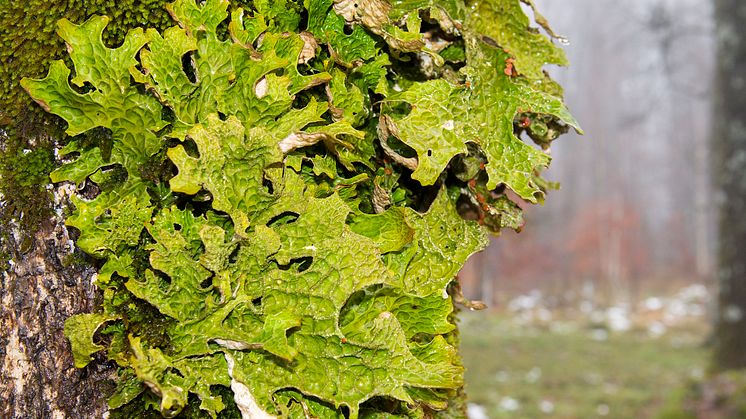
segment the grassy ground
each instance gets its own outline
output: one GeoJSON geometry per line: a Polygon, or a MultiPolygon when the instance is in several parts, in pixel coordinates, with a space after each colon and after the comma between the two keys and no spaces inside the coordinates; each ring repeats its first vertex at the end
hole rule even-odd
{"type": "Polygon", "coordinates": [[[631,332],[619,333],[593,330],[576,325],[556,325],[551,329],[520,325],[507,317],[482,312],[478,313],[463,313],[462,332],[462,353],[465,361],[467,390],[472,406],[471,417],[506,418],[654,418],[684,384],[693,377],[701,376],[706,366],[707,351],[701,346],[703,338],[700,334],[673,332],[657,338],[650,338],[647,334],[631,332]]]}

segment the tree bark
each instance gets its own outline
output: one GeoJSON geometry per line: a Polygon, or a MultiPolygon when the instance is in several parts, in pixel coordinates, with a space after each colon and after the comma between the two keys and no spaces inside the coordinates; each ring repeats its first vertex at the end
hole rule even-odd
{"type": "Polygon", "coordinates": [[[716,198],[719,216],[719,242],[717,276],[720,287],[718,316],[716,320],[715,341],[715,365],[721,369],[746,368],[746,168],[746,3],[742,0],[714,0],[717,25],[718,58],[715,85],[715,130],[713,142],[713,167],[717,193],[716,198]]]}
{"type": "MultiPolygon", "coordinates": [[[[0,418],[86,418],[101,417],[106,410],[105,399],[109,391],[107,379],[114,369],[107,362],[94,361],[82,370],[74,368],[70,346],[63,334],[64,321],[72,314],[92,311],[96,300],[96,287],[91,281],[94,270],[85,263],[68,264],[64,262],[73,256],[74,247],[65,227],[56,217],[44,224],[35,235],[32,248],[22,255],[16,255],[10,269],[2,274],[0,285],[2,304],[0,308],[0,418]]],[[[16,250],[23,248],[17,239],[11,246],[16,250]]],[[[13,234],[17,238],[24,234],[13,234]]]]}

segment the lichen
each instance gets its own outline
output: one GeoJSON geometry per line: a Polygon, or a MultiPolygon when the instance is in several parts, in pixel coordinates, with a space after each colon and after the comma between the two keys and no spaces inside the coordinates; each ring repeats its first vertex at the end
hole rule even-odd
{"type": "MultiPolygon", "coordinates": [[[[467,12],[464,2],[353,2],[329,0],[255,2],[230,10],[227,0],[178,0],[165,6],[177,25],[164,28],[155,14],[154,29],[106,30],[120,15],[88,17],[82,24],[60,19],[57,31],[68,46],[69,59],[51,61],[45,78],[25,78],[20,82],[38,104],[66,121],[66,134],[75,137],[58,152],[67,162],[50,173],[51,180],[85,186],[89,191],[71,199],[76,208],[65,224],[80,231],[76,246],[102,261],[96,282],[103,292],[101,312],[70,318],[65,329],[79,368],[101,350],[120,367],[119,387],[109,402],[114,414],[146,417],[152,409],[169,418],[177,415],[297,417],[385,417],[460,416],[464,370],[458,356],[454,300],[465,301],[455,290],[454,277],[469,257],[486,246],[488,231],[522,227],[520,208],[506,193],[507,188],[531,203],[542,199],[549,184],[539,176],[550,157],[519,138],[524,113],[559,131],[578,126],[554,90],[541,88],[536,69],[555,61],[551,41],[528,37],[542,47],[538,54],[512,53],[497,47],[500,25],[525,24],[518,0],[491,0],[484,14],[512,11],[491,25],[467,12]],[[452,44],[458,51],[440,55],[452,44]]],[[[554,138],[535,129],[529,132],[541,146],[554,138]]],[[[525,34],[513,30],[506,41],[515,48],[525,34]]],[[[34,151],[28,162],[43,161],[34,151]]]]}

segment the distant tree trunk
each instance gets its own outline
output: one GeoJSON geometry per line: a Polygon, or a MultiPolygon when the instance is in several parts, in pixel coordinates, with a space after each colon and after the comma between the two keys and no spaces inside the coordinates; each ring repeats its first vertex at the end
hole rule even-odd
{"type": "MultiPolygon", "coordinates": [[[[74,368],[69,344],[63,334],[64,321],[72,314],[92,311],[95,299],[95,287],[91,282],[92,269],[81,267],[87,264],[67,264],[66,259],[72,250],[70,239],[64,226],[52,219],[38,230],[33,239],[10,244],[17,250],[22,250],[25,254],[16,253],[11,269],[2,273],[0,280],[0,411],[1,418],[88,418],[101,417],[106,407],[107,386],[106,379],[113,370],[107,363],[94,362],[82,370],[74,368]]],[[[21,238],[30,232],[17,231],[14,237],[21,238]]]]}
{"type": "Polygon", "coordinates": [[[717,274],[720,286],[718,315],[716,320],[715,341],[715,365],[722,369],[746,368],[746,3],[742,0],[715,0],[716,26],[718,42],[717,69],[715,85],[715,130],[713,142],[713,166],[719,215],[719,242],[717,274]]]}

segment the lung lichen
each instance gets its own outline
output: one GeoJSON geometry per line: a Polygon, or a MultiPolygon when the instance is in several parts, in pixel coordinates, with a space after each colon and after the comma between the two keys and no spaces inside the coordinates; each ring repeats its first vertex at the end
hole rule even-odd
{"type": "Polygon", "coordinates": [[[540,69],[546,63],[563,63],[564,55],[547,39],[535,36],[516,0],[425,2],[362,0],[253,1],[245,9],[229,8],[228,0],[178,0],[165,6],[178,25],[165,28],[157,14],[150,30],[132,29],[112,49],[105,27],[120,17],[92,16],[79,25],[62,18],[56,29],[68,46],[69,61],[53,61],[45,79],[23,79],[22,84],[38,104],[67,121],[67,135],[77,136],[59,152],[71,161],[51,172],[51,179],[89,185],[95,196],[73,198],[76,210],[65,222],[80,231],[77,246],[103,261],[96,280],[105,297],[101,313],[73,316],[65,326],[79,367],[88,363],[92,354],[102,350],[121,367],[119,387],[109,402],[116,413],[143,416],[153,406],[164,416],[205,414],[214,417],[262,412],[267,417],[421,417],[434,414],[459,415],[463,370],[458,355],[453,302],[449,295],[456,274],[470,255],[486,247],[488,231],[521,227],[520,208],[505,194],[508,189],[530,203],[542,199],[548,183],[539,176],[550,157],[518,138],[527,114],[561,130],[578,126],[540,69]],[[86,142],[84,135],[94,132],[98,140],[86,142]]]}

